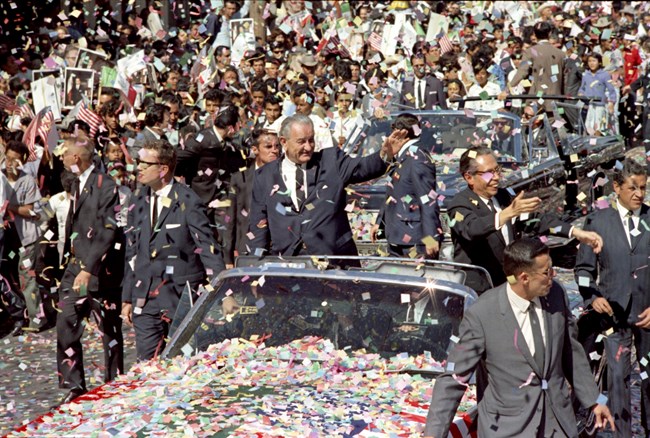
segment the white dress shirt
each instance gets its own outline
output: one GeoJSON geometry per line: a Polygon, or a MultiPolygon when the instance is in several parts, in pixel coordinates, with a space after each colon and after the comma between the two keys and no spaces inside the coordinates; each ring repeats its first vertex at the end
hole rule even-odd
{"type": "MultiPolygon", "coordinates": [[[[517,295],[512,289],[508,282],[506,285],[508,300],[521,331],[531,353],[534,357],[535,349],[534,340],[528,312],[528,308],[531,302],[517,295]]],[[[545,322],[540,301],[538,296],[531,301],[535,303],[535,311],[539,321],[542,334],[542,340],[545,346],[546,344],[546,329],[545,322]]]]}
{"type": "Polygon", "coordinates": [[[80,174],[78,178],[79,180],[79,194],[76,196],[80,196],[81,192],[82,192],[89,177],[91,172],[92,172],[95,167],[92,163],[89,168],[85,170],[82,174],[80,174]]]}
{"type": "MultiPolygon", "coordinates": [[[[473,110],[477,110],[492,111],[504,108],[504,101],[501,101],[495,98],[491,98],[487,100],[471,101],[465,102],[465,108],[473,110]]],[[[501,93],[500,87],[495,83],[488,81],[484,87],[482,87],[476,83],[469,88],[467,95],[469,97],[479,97],[484,90],[489,96],[495,96],[501,93]]]]}
{"type": "MultiPolygon", "coordinates": [[[[630,231],[631,231],[628,226],[628,216],[629,210],[621,205],[617,199],[616,204],[617,210],[620,216],[624,228],[626,232],[626,237],[630,246],[632,245],[630,231]]],[[[640,208],[632,211],[632,220],[634,224],[636,230],[638,230],[640,219],[640,208]]]]}
{"type": "Polygon", "coordinates": [[[416,77],[414,79],[414,87],[415,103],[416,109],[421,109],[426,101],[425,96],[426,83],[425,78],[420,79],[416,77]],[[422,87],[420,91],[420,86],[422,87]]]}
{"type": "MultiPolygon", "coordinates": [[[[168,198],[172,187],[173,180],[167,184],[157,191],[152,194],[150,198],[150,218],[153,219],[153,215],[154,197],[157,197],[157,218],[159,218],[163,208],[163,199],[168,198]]],[[[154,229],[156,224],[152,224],[152,229],[154,229]]]]}
{"type": "Polygon", "coordinates": [[[295,177],[297,168],[300,167],[303,173],[303,177],[304,185],[303,183],[304,199],[308,198],[307,197],[307,177],[306,172],[304,166],[299,166],[290,160],[286,156],[281,163],[281,171],[284,182],[287,188],[290,193],[292,201],[297,211],[299,208],[296,192],[296,177],[295,177]]]}

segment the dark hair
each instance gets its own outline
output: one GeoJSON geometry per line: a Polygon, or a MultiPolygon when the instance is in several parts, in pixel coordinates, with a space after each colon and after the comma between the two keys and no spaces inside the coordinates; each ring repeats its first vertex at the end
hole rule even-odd
{"type": "Polygon", "coordinates": [[[365,72],[364,78],[367,84],[374,77],[376,77],[379,83],[383,82],[385,80],[386,74],[379,68],[374,68],[369,70],[365,72]]]}
{"type": "Polygon", "coordinates": [[[148,141],[143,145],[143,149],[147,149],[151,150],[156,151],[158,156],[157,158],[159,163],[163,165],[167,165],[170,170],[170,174],[173,175],[175,170],[177,157],[175,148],[166,140],[160,139],[158,140],[154,140],[148,141]]]}
{"type": "Polygon", "coordinates": [[[73,183],[76,177],[72,172],[65,170],[63,170],[60,177],[61,183],[63,188],[65,192],[70,193],[72,192],[72,189],[73,183]]]}
{"type": "Polygon", "coordinates": [[[212,88],[207,91],[204,96],[204,98],[207,102],[207,100],[212,101],[223,102],[225,95],[223,91],[216,88],[212,88]]]}
{"type": "Polygon", "coordinates": [[[460,92],[459,93],[460,96],[466,96],[465,87],[461,80],[457,79],[453,79],[445,82],[445,91],[447,91],[447,96],[448,94],[448,89],[449,85],[453,84],[457,84],[459,88],[460,92]]]}
{"type": "Polygon", "coordinates": [[[226,50],[230,51],[231,50],[229,47],[220,45],[222,46],[217,46],[214,53],[215,59],[217,56],[221,56],[223,55],[223,51],[226,50]]]}
{"type": "Polygon", "coordinates": [[[628,158],[623,161],[622,165],[615,169],[613,173],[613,181],[620,186],[630,177],[638,175],[645,176],[647,175],[647,171],[645,166],[632,159],[628,158]]]}
{"type": "Polygon", "coordinates": [[[601,68],[603,65],[602,55],[599,53],[595,52],[591,52],[588,56],[588,58],[593,58],[597,60],[599,64],[599,68],[601,68]]]}
{"type": "Polygon", "coordinates": [[[459,172],[462,177],[466,173],[474,174],[476,167],[476,160],[479,156],[490,155],[494,156],[494,152],[490,149],[486,147],[482,146],[468,148],[461,156],[459,163],[459,172]]]}
{"type": "Polygon", "coordinates": [[[268,89],[266,85],[263,81],[257,81],[252,84],[250,91],[251,95],[255,92],[262,92],[266,98],[268,93],[268,89]]]}
{"type": "Polygon", "coordinates": [[[221,129],[225,129],[232,126],[234,127],[237,123],[239,118],[239,115],[237,107],[233,105],[226,108],[218,113],[213,124],[217,127],[221,129]]]}
{"type": "Polygon", "coordinates": [[[265,97],[264,101],[264,105],[270,104],[275,105],[281,105],[282,103],[282,99],[276,95],[272,94],[270,94],[265,97]]]}
{"type": "Polygon", "coordinates": [[[505,248],[504,253],[503,269],[506,276],[515,276],[533,267],[535,263],[535,258],[541,255],[549,254],[549,248],[542,242],[538,239],[532,238],[522,238],[512,242],[505,248]]]}
{"type": "Polygon", "coordinates": [[[171,104],[176,104],[180,106],[178,107],[182,106],[182,100],[179,95],[173,92],[169,91],[166,92],[161,95],[161,100],[164,105],[171,104]]]}
{"type": "Polygon", "coordinates": [[[473,62],[472,68],[473,66],[473,71],[475,75],[479,73],[480,71],[485,70],[486,70],[486,72],[490,65],[490,61],[480,58],[473,62]]]}
{"type": "Polygon", "coordinates": [[[27,146],[23,142],[15,140],[11,140],[13,141],[8,142],[6,146],[6,151],[12,151],[18,153],[21,157],[22,161],[25,162],[29,155],[29,150],[27,146]]]}
{"type": "Polygon", "coordinates": [[[548,22],[544,21],[540,21],[533,26],[533,30],[535,37],[539,40],[543,40],[549,38],[554,28],[555,27],[548,22]]]}
{"type": "Polygon", "coordinates": [[[277,137],[277,132],[268,130],[266,129],[255,129],[252,133],[250,139],[250,147],[258,147],[259,145],[260,139],[265,135],[276,135],[277,137]]]}
{"type": "Polygon", "coordinates": [[[409,139],[418,138],[419,134],[416,135],[415,131],[414,126],[420,128],[420,124],[418,119],[416,116],[409,113],[402,113],[394,120],[391,126],[392,130],[407,130],[409,139]]]}
{"type": "Polygon", "coordinates": [[[104,117],[116,115],[122,108],[122,102],[116,100],[112,100],[101,106],[100,112],[100,116],[104,117]]]}
{"type": "Polygon", "coordinates": [[[164,114],[168,111],[167,107],[161,104],[154,104],[146,108],[144,122],[145,126],[149,127],[153,127],[163,122],[164,120],[164,114]]]}
{"type": "Polygon", "coordinates": [[[349,62],[343,59],[340,59],[335,62],[334,67],[334,72],[336,77],[344,81],[349,81],[352,77],[352,73],[349,62]]]}

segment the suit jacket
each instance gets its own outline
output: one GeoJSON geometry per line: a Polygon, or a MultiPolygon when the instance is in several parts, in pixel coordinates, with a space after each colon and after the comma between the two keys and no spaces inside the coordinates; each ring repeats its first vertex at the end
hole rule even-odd
{"type": "MultiPolygon", "coordinates": [[[[507,281],[502,266],[504,249],[506,245],[502,231],[495,228],[495,215],[475,193],[468,188],[453,196],[448,205],[448,212],[450,220],[454,220],[454,224],[451,230],[452,239],[454,246],[454,261],[472,264],[484,267],[489,273],[495,286],[507,281]]],[[[516,239],[525,235],[554,234],[565,237],[569,236],[571,225],[560,220],[551,214],[531,214],[528,219],[524,221],[516,220],[512,226],[512,238],[516,239]]],[[[476,271],[468,271],[466,284],[479,293],[489,288],[489,284],[476,271]]],[[[506,190],[500,188],[495,197],[502,209],[510,205],[512,198],[506,190]]]]}
{"type": "Polygon", "coordinates": [[[213,200],[221,196],[225,199],[227,195],[227,188],[231,174],[246,166],[245,160],[240,152],[235,150],[233,146],[218,139],[215,130],[211,127],[200,131],[195,137],[188,139],[183,150],[179,148],[176,175],[185,176],[187,184],[198,194],[200,199],[207,205],[213,200]]]}
{"type": "Polygon", "coordinates": [[[224,262],[231,264],[234,262],[234,250],[237,250],[238,254],[244,254],[248,252],[247,246],[250,246],[250,241],[247,235],[249,228],[249,220],[251,212],[251,201],[255,171],[255,165],[249,167],[244,171],[234,173],[231,178],[230,189],[230,195],[229,220],[226,224],[226,232],[224,238],[224,262]]]}
{"type": "MultiPolygon", "coordinates": [[[[425,97],[425,104],[422,109],[430,110],[437,106],[438,106],[442,109],[447,109],[447,103],[443,83],[438,78],[431,76],[424,77],[425,83],[424,95],[425,97]]],[[[415,80],[404,82],[401,95],[401,104],[414,107],[415,109],[416,102],[414,86],[415,80]],[[407,98],[408,95],[411,99],[407,98]]]]}
{"type": "Polygon", "coordinates": [[[88,272],[92,275],[88,290],[95,291],[101,291],[110,288],[118,287],[121,282],[122,269],[115,269],[115,263],[124,254],[115,248],[115,243],[119,241],[120,235],[115,217],[119,209],[119,197],[117,187],[113,180],[95,167],[91,172],[77,200],[75,207],[71,204],[66,224],[66,237],[64,253],[68,253],[73,246],[75,255],[72,263],[67,265],[62,284],[62,289],[71,287],[75,276],[82,270],[88,272]]]}
{"type": "Polygon", "coordinates": [[[429,237],[442,241],[442,234],[437,197],[430,197],[436,188],[436,170],[430,154],[420,147],[421,143],[413,143],[398,157],[394,166],[389,172],[392,181],[387,186],[386,201],[383,205],[378,216],[378,222],[385,232],[388,243],[396,245],[411,245],[422,244],[422,238],[429,237]],[[405,236],[409,236],[405,242],[405,236]]]}
{"type": "Polygon", "coordinates": [[[605,297],[612,307],[619,322],[623,323],[629,319],[631,324],[638,320],[637,315],[650,306],[650,298],[647,292],[646,272],[650,253],[650,233],[642,223],[650,224],[650,207],[643,205],[641,209],[639,226],[637,228],[641,233],[638,237],[638,241],[631,249],[626,237],[626,232],[617,209],[612,207],[596,211],[587,217],[584,229],[594,231],[601,235],[604,243],[601,253],[597,254],[587,245],[580,245],[575,268],[575,278],[587,306],[597,297],[605,297]],[[588,286],[583,282],[588,279],[588,286]]]}
{"type": "Polygon", "coordinates": [[[377,153],[364,157],[351,158],[337,148],[328,148],[314,154],[308,163],[306,172],[307,196],[300,210],[296,210],[281,174],[282,157],[256,171],[253,186],[250,222],[250,230],[255,236],[250,246],[253,253],[260,255],[262,248],[275,255],[293,255],[301,251],[316,255],[356,255],[357,251],[353,239],[346,211],[346,186],[376,178],[385,173],[387,165],[377,153]]]}
{"type": "MultiPolygon", "coordinates": [[[[532,76],[530,94],[536,94],[539,92],[550,95],[562,95],[564,88],[564,62],[566,55],[563,51],[554,47],[545,40],[525,50],[522,56],[522,61],[515,75],[510,83],[513,87],[526,77],[532,76]]],[[[549,101],[545,104],[547,111],[551,109],[549,101]]]]}
{"type": "Polygon", "coordinates": [[[570,385],[581,404],[586,407],[594,406],[599,395],[582,346],[577,342],[575,322],[570,310],[566,294],[562,286],[554,282],[547,296],[540,298],[545,324],[546,335],[544,368],[540,369],[530,352],[508,300],[505,284],[486,292],[466,312],[460,326],[460,340],[451,351],[447,363],[455,365],[436,380],[424,434],[446,438],[458,405],[466,389],[466,383],[481,360],[485,363],[488,382],[484,395],[478,406],[478,436],[491,437],[535,437],[537,426],[544,425],[542,411],[546,412],[546,424],[559,425],[566,436],[577,437],[576,420],[570,396],[570,385]]]}
{"type": "Polygon", "coordinates": [[[151,193],[149,187],[143,186],[136,191],[132,200],[134,205],[129,212],[126,231],[126,254],[122,301],[133,303],[134,307],[142,308],[147,301],[155,297],[162,311],[167,309],[173,317],[180,296],[187,281],[194,289],[208,277],[212,278],[224,269],[224,264],[213,236],[203,204],[194,192],[181,183],[173,182],[169,196],[169,207],[164,204],[156,226],[152,232],[150,206],[151,193]]]}

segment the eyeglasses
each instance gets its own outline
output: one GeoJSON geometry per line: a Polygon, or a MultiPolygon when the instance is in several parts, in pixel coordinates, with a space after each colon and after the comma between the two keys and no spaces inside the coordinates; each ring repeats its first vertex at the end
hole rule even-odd
{"type": "Polygon", "coordinates": [[[506,124],[506,122],[504,121],[495,121],[494,124],[497,125],[502,126],[506,124]]]}
{"type": "Polygon", "coordinates": [[[536,274],[541,275],[547,278],[552,277],[555,275],[555,270],[553,267],[549,267],[547,270],[540,272],[531,272],[531,274],[536,274]]]}
{"type": "Polygon", "coordinates": [[[137,161],[136,159],[137,165],[137,166],[143,168],[141,169],[146,169],[152,166],[156,165],[160,165],[163,163],[157,162],[150,162],[138,159],[137,161]]]}
{"type": "Polygon", "coordinates": [[[503,170],[502,166],[498,166],[493,169],[484,171],[475,171],[473,174],[478,176],[481,177],[487,174],[501,175],[503,170]]]}

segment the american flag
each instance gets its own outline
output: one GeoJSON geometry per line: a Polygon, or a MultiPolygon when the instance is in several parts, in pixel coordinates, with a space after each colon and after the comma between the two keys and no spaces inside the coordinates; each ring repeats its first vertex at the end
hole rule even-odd
{"type": "Polygon", "coordinates": [[[4,109],[15,107],[15,99],[9,97],[5,95],[0,95],[0,110],[6,110],[4,109]]]}
{"type": "Polygon", "coordinates": [[[448,52],[453,51],[453,46],[451,41],[448,37],[446,33],[439,39],[439,43],[441,50],[441,54],[444,54],[448,52]]]}
{"type": "Polygon", "coordinates": [[[37,136],[40,136],[44,144],[47,145],[48,136],[51,128],[53,127],[54,116],[49,106],[44,108],[37,114],[24,132],[23,141],[28,147],[30,153],[28,161],[32,161],[36,160],[36,156],[35,145],[37,136]]]}
{"type": "Polygon", "coordinates": [[[382,37],[378,34],[374,32],[372,32],[369,37],[368,41],[372,49],[376,51],[381,51],[382,37]]]}
{"type": "Polygon", "coordinates": [[[26,103],[16,108],[16,111],[19,111],[21,117],[26,117],[34,119],[35,115],[30,105],[31,104],[26,103]]]}
{"type": "Polygon", "coordinates": [[[83,102],[80,107],[76,118],[88,124],[90,128],[90,137],[94,138],[97,131],[99,127],[103,121],[101,117],[93,111],[87,108],[88,107],[83,102]]]}

